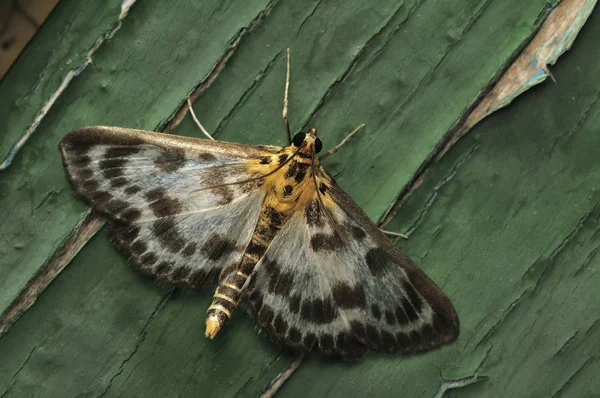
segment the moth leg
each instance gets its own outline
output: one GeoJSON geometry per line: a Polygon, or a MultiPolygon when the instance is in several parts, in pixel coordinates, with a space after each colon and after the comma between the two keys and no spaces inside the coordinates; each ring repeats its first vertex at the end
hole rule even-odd
{"type": "Polygon", "coordinates": [[[291,144],[292,142],[291,134],[288,119],[288,98],[290,79],[290,50],[291,49],[287,48],[287,67],[285,88],[284,95],[283,108],[282,115],[286,131],[288,138],[288,143],[291,144]]]}
{"type": "Polygon", "coordinates": [[[404,234],[380,229],[384,234],[393,236],[398,237],[400,237],[407,240],[408,238],[408,236],[404,234]]]}
{"type": "Polygon", "coordinates": [[[337,145],[329,150],[318,158],[319,160],[320,161],[324,159],[330,155],[338,151],[340,147],[344,144],[355,134],[367,125],[363,123],[358,126],[350,133],[337,145]]]}
{"type": "Polygon", "coordinates": [[[194,112],[190,96],[189,97],[189,93],[187,97],[187,102],[188,108],[193,119],[196,124],[200,129],[206,137],[212,140],[215,140],[205,129],[199,121],[194,112]]]}

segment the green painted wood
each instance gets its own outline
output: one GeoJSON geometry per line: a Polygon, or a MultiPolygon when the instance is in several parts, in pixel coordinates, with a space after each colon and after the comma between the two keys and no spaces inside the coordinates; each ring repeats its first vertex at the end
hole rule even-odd
{"type": "Polygon", "coordinates": [[[105,392],[110,396],[118,395],[137,396],[150,392],[154,396],[170,396],[174,390],[188,396],[197,396],[197,391],[210,391],[217,396],[228,395],[232,391],[241,389],[247,381],[268,371],[271,364],[275,363],[279,354],[276,348],[265,340],[253,345],[244,344],[253,325],[247,317],[237,317],[222,337],[213,342],[204,338],[205,309],[210,303],[210,288],[197,295],[184,295],[163,300],[163,296],[169,294],[126,265],[117,251],[108,249],[110,243],[106,233],[100,232],[80,253],[72,263],[48,289],[43,296],[0,341],[0,357],[1,392],[11,396],[35,397],[92,395],[98,396],[105,392]]]}
{"type": "Polygon", "coordinates": [[[57,90],[67,71],[81,64],[87,52],[104,33],[110,29],[120,11],[121,0],[109,0],[101,3],[89,1],[73,2],[66,1],[62,6],[56,7],[40,29],[37,35],[27,46],[18,59],[15,65],[0,83],[0,90],[3,94],[0,98],[0,119],[2,123],[2,133],[0,137],[0,156],[3,160],[13,143],[21,136],[51,93],[57,90]]]}
{"type": "MultiPolygon", "coordinates": [[[[335,1],[277,2],[268,16],[243,38],[232,59],[194,105],[199,117],[219,138],[246,143],[284,143],[280,114],[284,75],[284,48],[292,48],[291,122],[295,131],[308,124],[319,128],[326,146],[333,145],[360,122],[366,122],[369,127],[326,163],[329,170],[339,174],[338,181],[375,220],[381,216],[427,156],[483,88],[533,32],[546,6],[546,1],[464,1],[454,2],[381,1],[376,7],[356,1],[341,7],[335,1]]],[[[0,340],[0,367],[0,394],[10,389],[9,396],[47,396],[53,392],[98,395],[183,395],[256,396],[291,359],[255,333],[252,322],[240,314],[215,342],[203,339],[204,312],[212,289],[208,287],[200,295],[165,296],[165,291],[133,272],[103,234],[94,238],[32,308],[0,340]]],[[[155,0],[135,4],[120,30],[93,58],[98,68],[88,68],[68,89],[8,171],[0,173],[0,208],[3,225],[15,226],[2,231],[2,246],[7,253],[0,265],[0,297],[5,307],[87,211],[73,196],[64,179],[55,145],[68,130],[84,125],[107,124],[150,129],[163,125],[193,87],[203,79],[227,48],[231,39],[269,5],[266,1],[236,2],[183,2],[176,7],[155,0]]],[[[460,345],[408,360],[374,355],[355,365],[320,365],[315,361],[303,366],[281,395],[298,395],[309,390],[319,394],[395,393],[405,385],[406,391],[432,393],[440,377],[434,364],[443,368],[445,376],[462,376],[474,369],[488,347],[484,343],[455,364],[447,355],[461,351],[460,345]]],[[[450,268],[439,268],[448,261],[429,262],[417,233],[405,247],[445,289],[450,268]]],[[[460,309],[472,307],[457,281],[446,288],[455,301],[467,330],[489,307],[470,316],[460,309]]],[[[34,80],[33,73],[17,78],[30,84],[10,85],[19,63],[1,84],[0,89],[14,102],[34,80]]],[[[75,2],[63,0],[48,22],[60,25],[75,2]]],[[[174,133],[199,136],[188,117],[174,133]]],[[[10,132],[23,130],[25,117],[10,119],[10,132]]],[[[406,221],[423,206],[416,203],[408,216],[398,216],[406,221]]],[[[47,37],[42,33],[33,40],[42,48],[47,37]]],[[[422,192],[426,199],[432,187],[422,187],[413,200],[422,192]]],[[[454,199],[443,209],[450,212],[459,200],[454,199]]]]}
{"type": "Polygon", "coordinates": [[[312,362],[303,366],[281,392],[281,396],[387,396],[432,397],[438,387],[440,368],[447,379],[471,376],[485,357],[478,374],[488,376],[489,380],[450,394],[462,397],[596,397],[600,388],[600,275],[600,164],[598,160],[600,113],[600,54],[595,50],[600,29],[600,12],[595,10],[572,48],[552,70],[557,83],[548,82],[529,91],[507,108],[490,117],[477,126],[437,164],[432,167],[423,184],[400,210],[387,229],[411,232],[410,239],[399,244],[444,290],[455,303],[461,323],[461,334],[456,343],[441,350],[405,361],[372,356],[355,365],[335,365],[312,362]]]}
{"type": "MultiPolygon", "coordinates": [[[[267,0],[253,0],[237,5],[215,1],[199,4],[192,0],[177,7],[159,1],[136,4],[118,32],[94,56],[95,67],[86,68],[71,84],[9,168],[1,174],[0,223],[15,227],[3,231],[0,240],[4,258],[0,265],[0,312],[2,312],[88,210],[73,195],[64,176],[57,150],[58,141],[65,133],[76,128],[92,124],[123,125],[152,130],[170,116],[191,88],[207,74],[228,46],[229,41],[269,4],[267,0]]],[[[95,21],[96,9],[81,2],[67,0],[59,4],[49,19],[50,27],[70,21],[74,9],[85,15],[84,22],[95,21]]],[[[9,71],[0,88],[3,97],[18,101],[33,87],[38,78],[37,74],[29,77],[28,85],[11,83],[15,80],[26,80],[19,73],[20,61],[9,71]]],[[[80,23],[74,32],[65,32],[72,38],[62,46],[70,45],[73,56],[63,56],[61,62],[56,61],[52,65],[66,74],[69,62],[77,54],[88,51],[91,39],[79,44],[79,31],[86,31],[86,24],[80,23]]],[[[2,145],[3,155],[32,118],[35,112],[21,112],[12,105],[13,114],[7,118],[11,139],[2,145]]],[[[53,84],[40,87],[43,92],[31,106],[37,110],[57,87],[53,84]]],[[[34,48],[57,45],[53,34],[46,43],[43,29],[34,40],[45,41],[34,48]]],[[[117,18],[121,9],[110,7],[113,21],[102,24],[107,30],[117,18]]],[[[46,53],[35,53],[39,58],[46,53]]]]}
{"type": "MultiPolygon", "coordinates": [[[[55,141],[60,134],[55,130],[54,140],[41,144],[52,131],[41,127],[29,144],[15,159],[15,164],[8,169],[0,172],[0,223],[11,227],[0,230],[0,312],[1,314],[31,277],[40,267],[85,211],[85,207],[74,201],[67,194],[61,199],[59,192],[67,187],[61,183],[60,161],[56,157],[55,141]],[[46,233],[50,225],[53,229],[53,234],[46,233]],[[36,250],[27,250],[33,246],[36,250]]],[[[53,92],[57,90],[67,70],[81,63],[85,53],[104,32],[109,29],[120,9],[120,1],[106,1],[103,5],[96,2],[64,3],[56,8],[14,66],[0,83],[0,117],[2,128],[0,136],[0,162],[7,155],[11,147],[20,137],[53,92]]]]}

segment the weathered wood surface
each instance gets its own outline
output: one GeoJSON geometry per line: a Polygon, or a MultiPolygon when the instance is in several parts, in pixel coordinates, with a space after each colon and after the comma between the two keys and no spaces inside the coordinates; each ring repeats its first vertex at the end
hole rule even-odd
{"type": "MultiPolygon", "coordinates": [[[[176,6],[155,0],[136,3],[115,30],[122,3],[62,0],[22,57],[0,84],[0,120],[6,120],[0,153],[5,155],[59,87],[68,71],[85,63],[85,54],[95,47],[93,61],[69,83],[10,166],[0,174],[0,313],[9,308],[24,287],[52,257],[73,228],[87,215],[87,208],[74,198],[63,174],[56,146],[66,132],[85,125],[106,124],[154,130],[163,128],[198,83],[203,89],[194,105],[199,118],[218,138],[247,143],[285,143],[281,117],[285,47],[292,49],[291,123],[294,131],[310,124],[318,128],[327,148],[362,121],[368,128],[325,163],[340,183],[374,220],[379,220],[484,89],[501,74],[537,30],[552,7],[545,1],[381,1],[375,6],[362,2],[307,1],[181,2],[176,6]],[[213,67],[230,55],[225,67],[211,74],[213,67]],[[112,38],[97,44],[110,31],[112,38]]],[[[443,378],[470,377],[477,369],[490,380],[451,393],[460,396],[590,396],[598,391],[600,294],[598,290],[599,204],[598,124],[600,116],[600,55],[595,50],[600,28],[600,15],[596,10],[568,54],[552,69],[556,82],[537,87],[479,125],[430,169],[386,228],[411,232],[411,240],[399,243],[453,299],[461,320],[461,336],[455,344],[433,353],[410,358],[369,355],[355,365],[307,361],[283,388],[280,396],[433,396],[443,378]]],[[[173,295],[134,272],[103,231],[93,238],[36,302],[0,339],[0,395],[9,396],[255,396],[292,360],[255,332],[252,321],[240,313],[220,337],[211,342],[203,337],[204,314],[212,288],[195,295],[173,295]]],[[[172,132],[185,135],[200,135],[188,117],[172,132]]]]}

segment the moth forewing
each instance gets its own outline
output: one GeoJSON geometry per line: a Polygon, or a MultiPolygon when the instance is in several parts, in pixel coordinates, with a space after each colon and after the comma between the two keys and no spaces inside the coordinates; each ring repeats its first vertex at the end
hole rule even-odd
{"type": "Polygon", "coordinates": [[[243,182],[259,175],[249,171],[248,164],[272,153],[250,146],[111,127],[91,127],[72,132],[61,141],[60,148],[67,174],[77,193],[110,220],[110,229],[119,246],[128,254],[136,267],[162,282],[189,288],[198,288],[207,276],[214,280],[227,265],[240,260],[252,234],[264,196],[260,180],[243,182]],[[224,182],[241,182],[237,184],[222,186],[224,182]]]}

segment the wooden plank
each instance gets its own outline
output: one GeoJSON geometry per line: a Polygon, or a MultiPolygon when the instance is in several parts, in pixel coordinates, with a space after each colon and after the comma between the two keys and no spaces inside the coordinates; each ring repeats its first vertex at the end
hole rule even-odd
{"type": "Polygon", "coordinates": [[[600,142],[597,126],[600,122],[600,54],[595,50],[600,29],[600,12],[595,10],[572,48],[552,70],[556,83],[550,81],[527,92],[509,107],[483,121],[431,168],[423,183],[407,201],[387,228],[402,231],[413,230],[410,239],[400,244],[452,298],[461,319],[461,335],[456,343],[441,350],[403,361],[373,356],[355,365],[324,364],[314,361],[304,365],[281,391],[281,396],[392,396],[431,397],[436,393],[441,377],[451,379],[472,376],[477,369],[490,379],[456,392],[460,397],[541,396],[589,397],[599,394],[600,383],[598,379],[600,343],[600,256],[600,195],[598,189],[600,174],[597,152],[600,142]]]}
{"type": "MultiPolygon", "coordinates": [[[[111,124],[150,129],[165,125],[187,95],[230,50],[230,42],[272,5],[272,10],[239,43],[229,61],[194,104],[199,117],[219,138],[250,143],[284,143],[280,112],[284,73],[283,50],[292,47],[291,119],[294,130],[308,124],[318,127],[327,145],[332,145],[361,121],[370,128],[326,164],[335,173],[342,173],[337,180],[374,219],[380,218],[439,141],[479,93],[533,33],[546,10],[546,1],[500,2],[465,0],[456,3],[382,1],[375,7],[356,1],[342,8],[334,1],[296,2],[246,2],[243,9],[230,3],[183,3],[177,8],[153,0],[134,5],[115,37],[95,54],[96,68],[87,68],[66,92],[1,179],[9,194],[0,198],[0,205],[19,203],[12,212],[3,213],[3,223],[20,227],[4,231],[8,261],[0,265],[3,306],[7,306],[86,212],[85,206],[74,200],[63,177],[55,147],[62,134],[80,125],[111,124]]],[[[46,390],[109,395],[168,392],[194,397],[200,390],[223,395],[254,396],[292,359],[278,359],[278,352],[265,338],[257,337],[250,320],[239,315],[215,343],[202,338],[204,312],[211,292],[208,288],[199,296],[173,298],[130,270],[103,234],[95,238],[31,309],[0,341],[0,353],[12,359],[1,365],[0,390],[43,395],[35,381],[46,372],[46,390]],[[70,379],[72,362],[83,364],[76,378],[70,379]]],[[[388,373],[403,367],[419,369],[419,361],[431,364],[431,357],[420,357],[409,364],[396,358],[368,359],[364,366],[385,362],[388,373]]],[[[338,377],[339,368],[334,366],[321,373],[315,390],[338,377]]],[[[188,118],[173,132],[185,135],[200,134],[188,118]]],[[[49,19],[55,21],[73,4],[63,0],[49,19]]],[[[11,119],[10,125],[25,128],[36,112],[28,112],[29,117],[11,119]]],[[[437,380],[436,368],[420,375],[421,382],[437,380]]],[[[8,91],[14,99],[21,92],[15,87],[8,91]]],[[[301,392],[304,386],[295,386],[291,391],[301,392]]],[[[13,141],[0,146],[7,149],[13,141]]]]}

